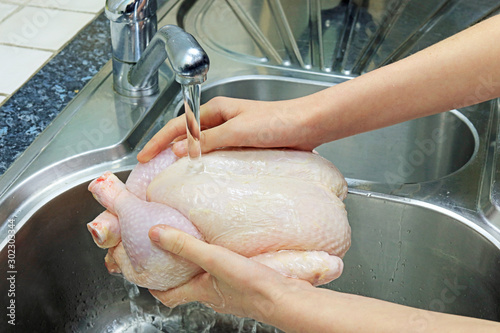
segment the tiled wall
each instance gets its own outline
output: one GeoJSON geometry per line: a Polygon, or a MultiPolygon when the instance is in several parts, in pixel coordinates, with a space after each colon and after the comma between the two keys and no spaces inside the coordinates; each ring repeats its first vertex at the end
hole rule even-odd
{"type": "Polygon", "coordinates": [[[48,61],[62,49],[80,30],[94,19],[104,7],[105,0],[0,0],[0,105],[18,89],[48,61]]]}

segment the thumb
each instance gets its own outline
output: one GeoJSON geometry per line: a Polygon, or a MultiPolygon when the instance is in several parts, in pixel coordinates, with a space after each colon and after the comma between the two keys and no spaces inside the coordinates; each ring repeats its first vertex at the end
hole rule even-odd
{"type": "Polygon", "coordinates": [[[152,227],[149,232],[149,236],[152,241],[160,247],[165,250],[182,257],[201,267],[202,269],[216,277],[233,277],[242,272],[254,271],[259,267],[264,266],[254,261],[220,246],[209,244],[175,228],[164,225],[158,225],[152,227]]]}
{"type": "Polygon", "coordinates": [[[192,261],[192,258],[196,259],[200,251],[203,251],[203,247],[206,243],[199,241],[192,236],[177,229],[164,225],[158,225],[152,227],[149,232],[150,239],[163,249],[177,255],[192,261]]]}
{"type": "Polygon", "coordinates": [[[151,228],[149,232],[150,239],[161,248],[174,254],[184,258],[199,266],[206,271],[210,273],[217,271],[218,266],[222,264],[217,260],[213,260],[214,256],[216,258],[220,257],[221,248],[217,246],[211,245],[175,228],[165,225],[156,225],[151,228]]]}

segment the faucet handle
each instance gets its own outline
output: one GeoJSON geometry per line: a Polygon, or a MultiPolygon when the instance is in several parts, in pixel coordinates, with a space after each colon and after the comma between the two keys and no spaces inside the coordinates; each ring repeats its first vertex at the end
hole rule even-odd
{"type": "Polygon", "coordinates": [[[134,87],[128,82],[127,75],[132,67],[141,57],[144,51],[151,41],[157,30],[157,0],[106,0],[105,13],[110,21],[112,52],[114,87],[117,92],[126,96],[145,96],[157,93],[158,77],[152,77],[140,87],[134,87]]]}
{"type": "Polygon", "coordinates": [[[106,0],[105,13],[110,22],[113,57],[118,60],[129,63],[133,63],[137,62],[153,37],[157,30],[157,18],[156,14],[157,8],[157,4],[156,0],[106,0]]]}
{"type": "Polygon", "coordinates": [[[114,22],[128,23],[132,23],[137,22],[148,19],[156,15],[157,9],[157,0],[107,0],[105,6],[105,13],[108,19],[114,22]]]}

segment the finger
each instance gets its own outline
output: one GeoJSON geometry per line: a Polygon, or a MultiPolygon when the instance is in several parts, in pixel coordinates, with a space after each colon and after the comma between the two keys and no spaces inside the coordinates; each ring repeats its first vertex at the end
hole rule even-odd
{"type": "Polygon", "coordinates": [[[244,142],[242,139],[242,131],[240,131],[235,123],[231,119],[221,125],[210,129],[205,130],[201,132],[202,152],[208,152],[214,150],[218,148],[236,146],[240,147],[243,146],[247,146],[249,142],[244,142]]]}
{"type": "Polygon", "coordinates": [[[179,305],[197,301],[209,304],[210,306],[217,307],[222,301],[220,297],[213,288],[213,282],[209,273],[203,273],[191,279],[188,283],[166,291],[150,290],[151,294],[165,305],[169,307],[174,307],[179,305]]]}
{"type": "Polygon", "coordinates": [[[113,251],[112,250],[108,250],[108,252],[105,257],[105,266],[110,274],[121,274],[121,270],[118,264],[114,259],[112,255],[113,251]]]}
{"type": "Polygon", "coordinates": [[[173,143],[175,143],[183,140],[187,138],[187,136],[188,135],[185,134],[181,135],[175,138],[172,142],[173,143]]]}
{"type": "MultiPolygon", "coordinates": [[[[219,99],[213,99],[208,102],[200,106],[200,124],[205,128],[211,128],[219,125],[223,123],[228,120],[222,111],[221,107],[226,105],[218,102],[219,99]]],[[[229,101],[229,98],[224,100],[229,101]]]]}
{"type": "Polygon", "coordinates": [[[149,292],[158,300],[163,304],[168,307],[173,308],[177,306],[195,301],[187,297],[182,293],[180,291],[181,286],[167,291],[151,290],[150,288],[149,292]]]}
{"type": "MultiPolygon", "coordinates": [[[[244,146],[243,142],[238,142],[237,138],[237,134],[232,130],[232,127],[227,125],[229,123],[225,123],[219,126],[209,129],[203,130],[201,133],[201,153],[207,153],[219,148],[233,146],[244,146]]],[[[187,139],[183,139],[174,143],[172,147],[173,152],[178,156],[181,157],[187,156],[188,150],[188,144],[187,139]]]]}
{"type": "MultiPolygon", "coordinates": [[[[200,119],[202,124],[208,127],[218,126],[216,125],[223,123],[229,119],[236,117],[250,100],[218,96],[211,99],[206,103],[200,106],[200,119]]],[[[251,101],[252,103],[255,101],[251,101]]]]}
{"type": "Polygon", "coordinates": [[[204,264],[206,253],[213,249],[208,249],[210,245],[193,237],[192,236],[177,229],[164,225],[158,225],[153,227],[149,231],[149,235],[150,239],[163,249],[172,253],[180,256],[199,265],[203,268],[205,268],[199,264],[204,264]]]}
{"type": "Polygon", "coordinates": [[[173,140],[178,137],[186,133],[186,127],[185,114],[169,121],[161,130],[157,132],[139,153],[137,157],[138,161],[142,163],[145,163],[149,161],[159,153],[168,147],[173,140]]]}
{"type": "MultiPolygon", "coordinates": [[[[241,132],[231,120],[240,113],[241,104],[247,102],[243,100],[224,97],[217,97],[212,99],[208,102],[200,106],[200,125],[202,129],[201,135],[202,153],[209,152],[218,148],[230,146],[248,146],[252,144],[242,143],[238,138],[241,132]]],[[[180,157],[187,156],[188,149],[186,140],[179,141],[178,138],[176,140],[177,144],[172,147],[175,154],[180,157]]]]}
{"type": "Polygon", "coordinates": [[[194,294],[191,287],[192,283],[191,281],[181,286],[165,291],[153,290],[149,290],[152,295],[162,303],[167,306],[171,308],[175,307],[179,305],[189,303],[194,301],[198,301],[194,296],[194,294]]]}
{"type": "Polygon", "coordinates": [[[209,244],[197,239],[192,236],[177,229],[164,225],[158,225],[151,228],[149,232],[149,238],[160,247],[166,250],[182,257],[200,266],[207,272],[217,277],[221,277],[233,276],[239,272],[243,272],[246,270],[255,269],[255,265],[260,265],[240,255],[220,246],[209,244]]]}

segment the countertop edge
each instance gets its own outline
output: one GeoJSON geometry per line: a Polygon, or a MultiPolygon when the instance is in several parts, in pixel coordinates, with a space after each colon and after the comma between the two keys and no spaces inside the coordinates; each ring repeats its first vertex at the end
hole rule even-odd
{"type": "Polygon", "coordinates": [[[0,178],[17,158],[21,155],[55,118],[111,58],[111,49],[109,23],[102,11],[96,18],[79,32],[71,41],[12,96],[0,107],[0,169],[0,178]]]}

